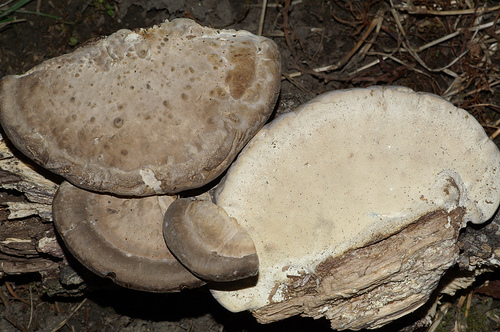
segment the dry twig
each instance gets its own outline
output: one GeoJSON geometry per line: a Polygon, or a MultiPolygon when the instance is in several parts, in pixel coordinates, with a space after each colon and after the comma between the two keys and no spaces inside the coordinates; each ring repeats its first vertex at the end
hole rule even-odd
{"type": "Polygon", "coordinates": [[[500,5],[487,8],[489,7],[482,7],[469,9],[445,11],[441,10],[430,10],[426,8],[422,7],[410,6],[400,6],[399,9],[405,11],[410,14],[423,15],[447,16],[463,15],[467,15],[474,14],[479,15],[490,12],[500,10],[500,5]]]}
{"type": "MultiPolygon", "coordinates": [[[[365,31],[360,39],[356,44],[350,51],[350,52],[343,57],[337,64],[312,69],[309,73],[318,73],[337,70],[345,65],[358,50],[363,44],[374,29],[382,22],[383,18],[380,11],[376,16],[371,22],[367,29],[365,31]]],[[[289,76],[287,77],[294,78],[302,75],[302,72],[294,72],[287,75],[289,76]]],[[[285,75],[282,79],[286,78],[285,75]]],[[[341,75],[344,77],[347,75],[341,75]]]]}
{"type": "Polygon", "coordinates": [[[262,6],[260,18],[259,22],[258,31],[257,35],[261,36],[262,34],[264,22],[266,12],[267,4],[267,0],[263,0],[263,4],[262,6]]]}
{"type": "Polygon", "coordinates": [[[30,305],[30,304],[27,300],[23,299],[17,295],[13,289],[8,282],[5,282],[5,284],[10,294],[16,299],[28,305],[30,305]]]}
{"type": "Polygon", "coordinates": [[[60,323],[58,326],[51,330],[51,332],[56,332],[64,326],[68,321],[82,306],[86,301],[88,299],[84,298],[71,313],[62,321],[60,323]]]}

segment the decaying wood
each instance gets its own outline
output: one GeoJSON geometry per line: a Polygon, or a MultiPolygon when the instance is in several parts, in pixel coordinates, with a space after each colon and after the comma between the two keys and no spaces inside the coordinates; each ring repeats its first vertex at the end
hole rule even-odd
{"type": "Polygon", "coordinates": [[[60,182],[56,177],[43,169],[34,165],[31,161],[24,161],[25,157],[20,155],[10,144],[7,140],[0,136],[0,188],[7,190],[14,190],[25,195],[27,201],[14,201],[4,200],[2,203],[8,206],[10,212],[9,219],[16,219],[26,217],[32,215],[36,215],[48,221],[52,221],[51,208],[52,200],[60,182]]]}
{"type": "Polygon", "coordinates": [[[492,220],[485,225],[481,225],[480,227],[468,227],[464,230],[459,239],[458,244],[461,250],[459,265],[462,270],[471,271],[484,268],[491,269],[500,266],[500,213],[498,210],[492,220]]]}
{"type": "Polygon", "coordinates": [[[298,314],[315,318],[325,317],[331,321],[331,328],[340,330],[347,329],[377,328],[415,310],[427,301],[445,272],[458,261],[459,251],[457,243],[463,212],[460,208],[450,212],[440,211],[424,216],[414,223],[397,233],[383,240],[365,247],[352,250],[339,257],[328,259],[317,267],[315,273],[304,285],[300,284],[292,276],[288,289],[288,299],[283,302],[272,304],[254,311],[254,315],[261,324],[276,321],[298,314]]]}
{"type": "Polygon", "coordinates": [[[1,203],[7,211],[0,222],[0,277],[5,274],[12,275],[39,272],[46,272],[57,273],[59,269],[59,262],[63,256],[62,250],[57,241],[52,221],[51,207],[52,199],[58,187],[57,183],[49,173],[42,170],[28,161],[24,161],[10,144],[0,136],[0,181],[1,203]]]}

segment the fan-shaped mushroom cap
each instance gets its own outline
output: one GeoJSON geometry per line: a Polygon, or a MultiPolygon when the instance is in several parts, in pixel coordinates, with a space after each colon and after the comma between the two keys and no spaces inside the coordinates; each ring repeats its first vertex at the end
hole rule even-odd
{"type": "Polygon", "coordinates": [[[465,208],[464,221],[482,223],[492,216],[500,201],[500,152],[473,117],[439,97],[400,87],[368,88],[326,93],[266,126],[252,139],[229,170],[215,197],[216,203],[248,231],[255,244],[260,266],[258,281],[254,286],[236,290],[213,290],[214,297],[231,312],[259,308],[274,302],[284,301],[288,282],[287,275],[304,276],[314,272],[316,266],[329,257],[340,255],[347,250],[380,240],[396,232],[427,213],[459,207],[465,208]]]}
{"type": "Polygon", "coordinates": [[[234,219],[229,217],[224,210],[207,200],[194,200],[184,197],[173,202],[168,208],[164,218],[164,237],[168,247],[178,260],[193,273],[202,279],[214,281],[232,281],[254,276],[258,273],[258,259],[253,241],[248,234],[234,219]]]}
{"type": "Polygon", "coordinates": [[[177,261],[167,248],[162,235],[162,222],[163,216],[170,203],[175,199],[171,196],[153,196],[141,198],[122,198],[110,195],[93,193],[76,187],[63,181],[55,197],[53,205],[54,222],[59,233],[70,251],[80,262],[100,276],[109,277],[118,284],[133,289],[155,292],[168,292],[201,286],[205,283],[194,276],[177,261]]]}
{"type": "Polygon", "coordinates": [[[226,169],[239,151],[266,121],[273,109],[280,87],[280,59],[276,44],[270,40],[245,31],[219,30],[203,27],[188,19],[177,19],[152,28],[135,31],[123,30],[82,47],[71,53],[46,61],[22,75],[5,77],[0,82],[0,120],[8,136],[22,152],[46,168],[63,176],[75,185],[91,190],[138,196],[176,192],[201,186],[213,180],[226,169]]]}

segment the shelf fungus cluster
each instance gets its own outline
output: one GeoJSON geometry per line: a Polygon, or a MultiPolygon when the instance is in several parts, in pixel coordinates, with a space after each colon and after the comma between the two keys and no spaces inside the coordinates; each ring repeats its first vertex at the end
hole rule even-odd
{"type": "Polygon", "coordinates": [[[500,152],[476,120],[465,111],[434,95],[416,92],[404,87],[373,87],[326,93],[263,127],[242,151],[214,192],[212,200],[199,206],[200,200],[185,198],[176,201],[166,210],[164,235],[172,252],[182,263],[194,247],[170,246],[167,235],[181,228],[196,227],[188,232],[175,232],[179,242],[186,241],[205,223],[219,223],[223,220],[236,221],[248,234],[254,243],[259,262],[258,276],[234,282],[211,285],[214,297],[230,311],[251,310],[260,322],[267,323],[299,314],[316,318],[327,317],[335,329],[376,328],[415,310],[427,301],[444,273],[458,258],[457,236],[467,222],[483,223],[493,215],[500,201],[500,152]]]}
{"type": "Polygon", "coordinates": [[[4,77],[0,82],[0,120],[8,137],[18,149],[40,165],[65,178],[53,201],[54,224],[70,251],[88,268],[126,287],[155,292],[166,292],[204,285],[207,280],[214,298],[230,311],[250,310],[263,324],[296,315],[328,318],[335,329],[376,328],[417,309],[428,300],[445,271],[458,260],[457,233],[469,222],[480,224],[490,219],[500,203],[500,152],[473,117],[439,97],[401,87],[376,87],[328,92],[262,127],[273,110],[280,87],[280,65],[278,48],[271,40],[242,31],[208,29],[184,18],[139,31],[122,30],[65,55],[45,62],[22,75],[4,77]],[[186,197],[186,190],[204,187],[228,170],[214,189],[194,197],[186,197]],[[183,192],[183,199],[172,195],[183,192]]]}
{"type": "Polygon", "coordinates": [[[87,267],[102,276],[108,276],[120,285],[141,290],[164,292],[199,286],[205,283],[185,269],[169,252],[162,236],[163,214],[175,197],[170,195],[209,184],[226,170],[237,154],[265,123],[274,109],[280,86],[280,56],[276,44],[270,40],[245,31],[219,30],[203,27],[188,19],[177,19],[151,28],[134,31],[121,30],[109,36],[90,43],[70,53],[44,62],[24,74],[4,77],[0,82],[0,121],[8,137],[19,150],[40,165],[66,179],[57,192],[53,204],[54,223],[69,250],[87,267]]]}

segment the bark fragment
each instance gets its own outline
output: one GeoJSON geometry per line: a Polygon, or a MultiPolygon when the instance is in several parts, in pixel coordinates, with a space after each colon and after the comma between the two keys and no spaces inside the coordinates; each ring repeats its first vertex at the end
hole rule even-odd
{"type": "Polygon", "coordinates": [[[351,250],[341,256],[327,259],[317,267],[313,276],[290,277],[287,301],[275,303],[252,312],[260,323],[268,323],[299,314],[315,318],[325,317],[331,321],[331,328],[340,330],[349,329],[377,328],[415,310],[426,302],[448,268],[455,264],[458,259],[459,249],[456,243],[464,210],[459,208],[449,212],[440,210],[422,217],[404,229],[384,239],[361,248],[351,250]]]}

